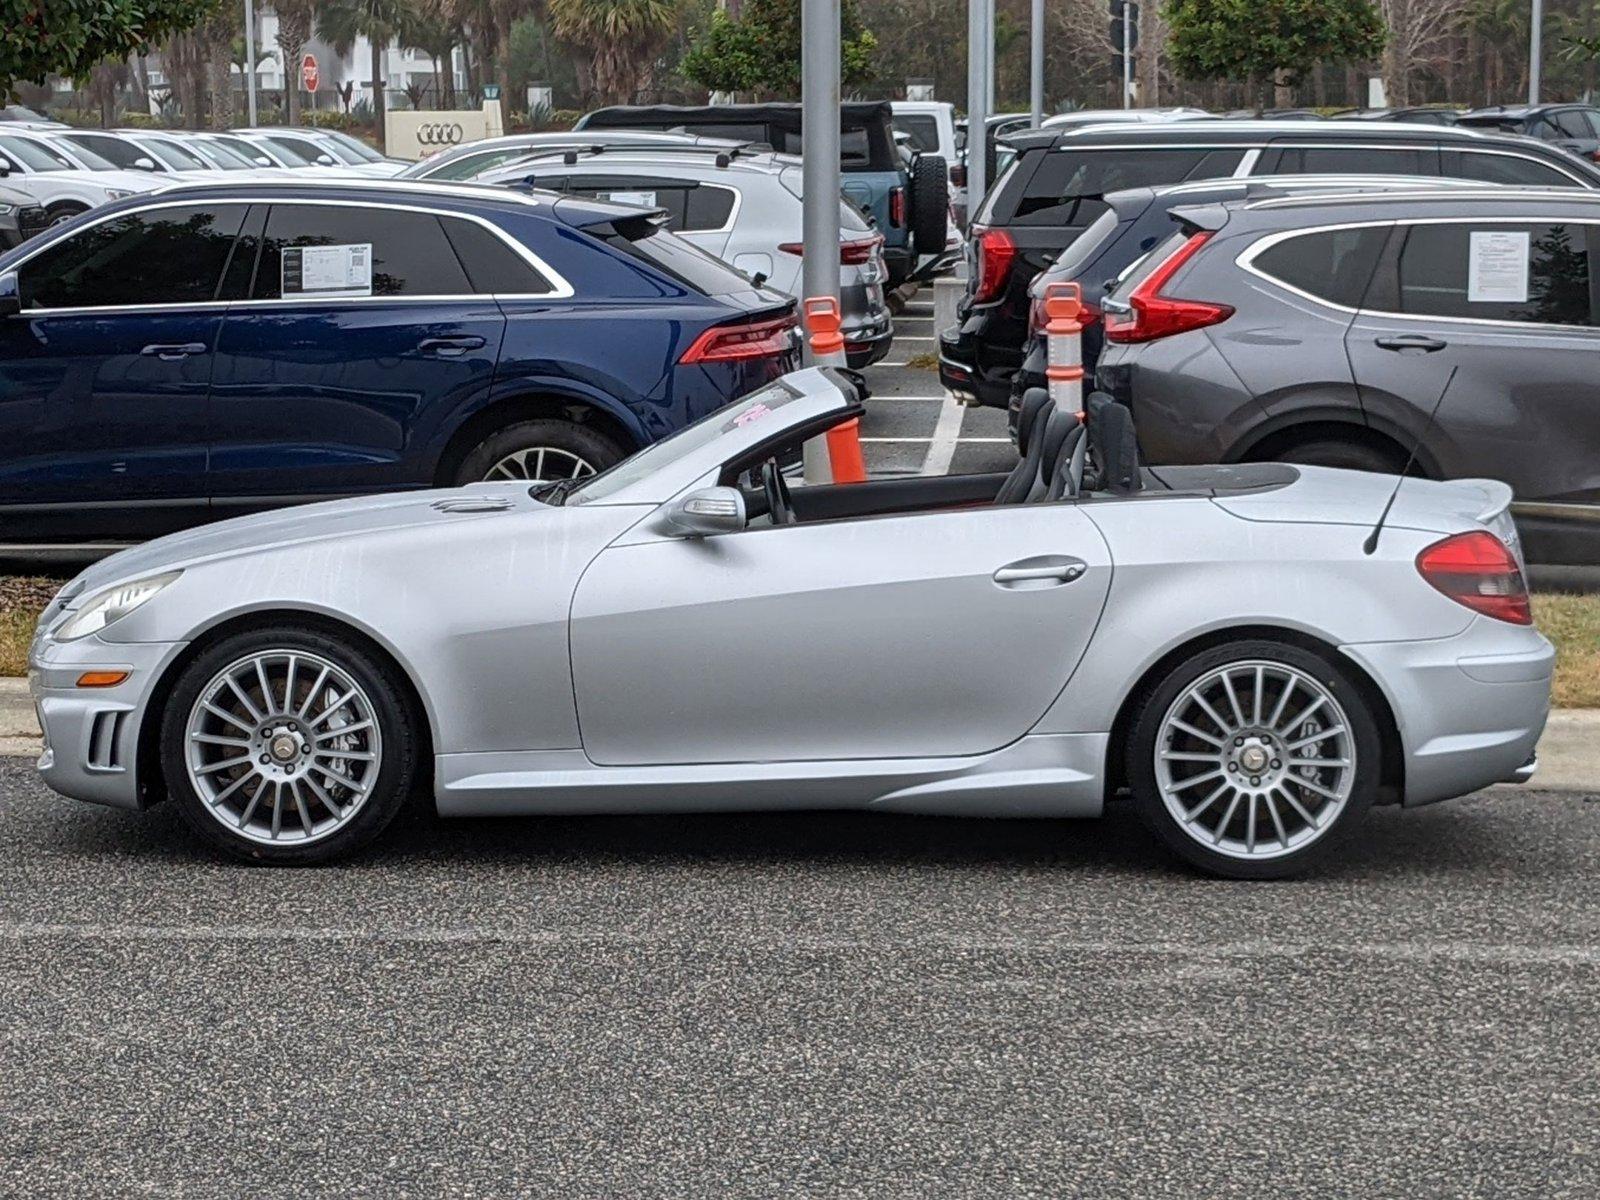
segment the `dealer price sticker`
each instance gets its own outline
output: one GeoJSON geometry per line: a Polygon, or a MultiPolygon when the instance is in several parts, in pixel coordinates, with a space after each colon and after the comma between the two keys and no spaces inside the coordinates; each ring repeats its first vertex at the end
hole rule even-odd
{"type": "Polygon", "coordinates": [[[1530,234],[1526,231],[1473,231],[1470,235],[1468,285],[1468,302],[1522,303],[1527,301],[1530,248],[1530,234]]]}
{"type": "Polygon", "coordinates": [[[283,248],[281,262],[281,293],[283,297],[345,298],[372,296],[372,245],[365,243],[283,248]]]}

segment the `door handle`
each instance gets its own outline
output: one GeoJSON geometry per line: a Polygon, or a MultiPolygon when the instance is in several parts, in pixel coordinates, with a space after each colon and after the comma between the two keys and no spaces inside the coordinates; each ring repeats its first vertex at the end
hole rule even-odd
{"type": "Polygon", "coordinates": [[[1383,349],[1398,352],[1417,351],[1423,353],[1430,353],[1447,348],[1446,341],[1426,335],[1416,334],[1379,337],[1375,339],[1376,346],[1383,349]]]}
{"type": "Polygon", "coordinates": [[[1050,557],[1045,559],[1024,560],[1001,567],[994,572],[993,581],[1004,588],[1032,583],[1053,586],[1074,581],[1085,573],[1087,564],[1078,559],[1050,557]]]}
{"type": "Polygon", "coordinates": [[[191,356],[205,353],[208,348],[204,343],[192,342],[179,344],[152,344],[144,346],[140,352],[142,356],[152,356],[164,361],[177,361],[191,356]]]}
{"type": "Polygon", "coordinates": [[[418,343],[417,348],[420,352],[437,354],[447,356],[458,356],[469,350],[481,349],[487,343],[483,337],[474,335],[449,335],[424,338],[418,343]]]}

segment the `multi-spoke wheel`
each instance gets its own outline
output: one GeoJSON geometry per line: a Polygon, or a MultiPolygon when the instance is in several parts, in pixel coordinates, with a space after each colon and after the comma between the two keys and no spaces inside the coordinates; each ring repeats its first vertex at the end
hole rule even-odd
{"type": "Polygon", "coordinates": [[[163,768],[168,787],[196,828],[209,840],[251,858],[305,863],[343,854],[377,833],[397,811],[414,772],[415,746],[408,702],[392,670],[353,645],[343,645],[318,630],[288,628],[238,635],[213,646],[185,669],[175,687],[163,725],[163,768]]]}
{"type": "Polygon", "coordinates": [[[519,422],[489,435],[465,456],[455,474],[455,483],[500,482],[512,480],[549,481],[582,478],[605,469],[624,457],[624,450],[592,426],[568,420],[543,419],[519,422]]]}
{"type": "Polygon", "coordinates": [[[1149,694],[1135,723],[1128,773],[1143,815],[1169,845],[1188,860],[1218,874],[1259,878],[1295,873],[1372,803],[1378,763],[1377,731],[1364,700],[1338,667],[1296,647],[1253,641],[1214,649],[1175,670],[1149,694]]]}

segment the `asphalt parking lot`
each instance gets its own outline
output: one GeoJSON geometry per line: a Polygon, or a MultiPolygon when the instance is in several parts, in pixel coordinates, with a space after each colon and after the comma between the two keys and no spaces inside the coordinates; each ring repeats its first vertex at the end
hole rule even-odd
{"type": "Polygon", "coordinates": [[[1308,881],[1263,886],[1205,881],[1171,866],[1126,810],[1094,823],[986,823],[838,814],[445,822],[416,814],[356,863],[326,870],[259,870],[210,859],[167,807],[139,817],[57,799],[16,758],[0,760],[0,1187],[4,1195],[763,1196],[1593,1196],[1600,1176],[1600,796],[1497,790],[1422,812],[1375,811],[1339,865],[1308,881]]]}

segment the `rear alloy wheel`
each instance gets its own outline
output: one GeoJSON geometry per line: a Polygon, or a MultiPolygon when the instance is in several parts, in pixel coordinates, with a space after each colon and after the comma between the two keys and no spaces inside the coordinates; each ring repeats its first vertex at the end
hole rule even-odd
{"type": "Polygon", "coordinates": [[[1297,874],[1328,851],[1356,823],[1375,797],[1380,754],[1377,727],[1363,697],[1340,668],[1298,647],[1265,641],[1236,643],[1208,651],[1173,671],[1146,699],[1135,722],[1128,771],[1141,816],[1170,848],[1203,871],[1231,878],[1265,879],[1297,874]]]}
{"type": "Polygon", "coordinates": [[[229,637],[200,656],[177,680],[163,723],[162,762],[167,785],[188,822],[212,845],[249,860],[287,863],[318,863],[350,852],[383,830],[404,802],[416,770],[416,737],[402,684],[385,665],[317,630],[283,627],[229,637]]]}
{"type": "Polygon", "coordinates": [[[70,202],[63,202],[50,206],[47,210],[51,227],[59,225],[89,210],[86,206],[70,202]]]}
{"type": "Polygon", "coordinates": [[[525,480],[532,482],[581,478],[598,473],[625,457],[625,452],[606,436],[584,425],[564,420],[544,419],[516,423],[487,437],[466,456],[456,474],[456,484],[525,480]]]}

